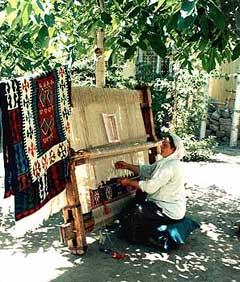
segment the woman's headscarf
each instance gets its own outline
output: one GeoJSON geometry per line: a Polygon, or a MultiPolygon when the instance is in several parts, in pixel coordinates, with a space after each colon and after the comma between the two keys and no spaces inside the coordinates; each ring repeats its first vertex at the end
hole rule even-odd
{"type": "Polygon", "coordinates": [[[172,132],[170,135],[173,139],[174,144],[176,148],[176,149],[169,157],[173,158],[174,159],[179,159],[179,160],[183,158],[185,155],[185,150],[182,139],[178,136],[176,134],[172,134],[172,132]]]}

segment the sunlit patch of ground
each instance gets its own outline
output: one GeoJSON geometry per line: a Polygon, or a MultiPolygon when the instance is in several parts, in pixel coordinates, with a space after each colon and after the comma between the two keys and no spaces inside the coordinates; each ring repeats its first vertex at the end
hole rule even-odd
{"type": "Polygon", "coordinates": [[[201,229],[195,231],[187,240],[186,244],[168,254],[151,248],[137,245],[130,245],[119,237],[117,228],[110,230],[108,234],[112,244],[108,244],[116,250],[127,255],[124,260],[116,260],[108,253],[100,252],[96,240],[98,238],[99,232],[89,234],[89,246],[88,251],[85,255],[80,257],[69,254],[68,250],[60,243],[58,226],[62,221],[61,213],[51,217],[43,226],[32,232],[28,232],[24,237],[14,238],[12,232],[14,222],[12,205],[11,201],[0,200],[0,259],[1,265],[0,282],[26,281],[43,282],[53,281],[58,282],[72,282],[76,281],[87,282],[116,282],[179,281],[206,281],[213,282],[217,281],[230,282],[239,281],[240,273],[240,244],[239,237],[234,229],[234,222],[240,218],[240,191],[238,177],[240,169],[240,151],[233,151],[219,153],[211,163],[185,163],[185,181],[188,194],[188,215],[201,223],[201,229]]]}

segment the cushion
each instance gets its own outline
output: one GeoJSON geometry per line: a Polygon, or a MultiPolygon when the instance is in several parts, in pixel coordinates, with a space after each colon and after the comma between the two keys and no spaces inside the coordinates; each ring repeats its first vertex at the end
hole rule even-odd
{"type": "Polygon", "coordinates": [[[200,227],[199,223],[185,216],[182,220],[176,223],[168,225],[161,225],[156,229],[159,231],[158,236],[158,241],[161,245],[164,250],[168,251],[173,248],[179,245],[184,244],[186,239],[192,231],[200,227]]]}

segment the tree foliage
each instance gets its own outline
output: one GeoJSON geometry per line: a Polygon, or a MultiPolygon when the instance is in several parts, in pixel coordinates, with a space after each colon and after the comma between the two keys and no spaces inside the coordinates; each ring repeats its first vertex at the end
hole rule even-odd
{"type": "Polygon", "coordinates": [[[179,60],[183,67],[191,68],[193,60],[200,59],[205,70],[210,71],[215,68],[216,64],[224,61],[238,58],[240,54],[240,0],[104,0],[104,9],[100,9],[98,0],[12,0],[6,1],[0,0],[0,22],[1,76],[10,76],[16,73],[51,68],[60,63],[66,63],[70,64],[93,50],[94,42],[94,32],[98,29],[104,29],[106,35],[105,46],[107,58],[124,54],[124,58],[128,59],[134,56],[138,48],[146,51],[150,46],[159,56],[163,57],[173,54],[175,59],[179,60]]]}

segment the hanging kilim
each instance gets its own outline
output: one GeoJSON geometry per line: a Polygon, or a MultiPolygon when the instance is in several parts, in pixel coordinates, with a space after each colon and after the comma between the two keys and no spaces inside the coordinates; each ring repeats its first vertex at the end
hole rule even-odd
{"type": "Polygon", "coordinates": [[[3,137],[5,176],[5,198],[13,194],[15,198],[15,213],[16,221],[31,214],[38,210],[54,197],[64,190],[67,180],[68,175],[69,145],[68,143],[70,130],[69,117],[71,112],[70,99],[70,83],[69,76],[66,69],[62,68],[40,76],[25,77],[7,81],[0,82],[0,89],[1,105],[3,116],[3,137]]]}

